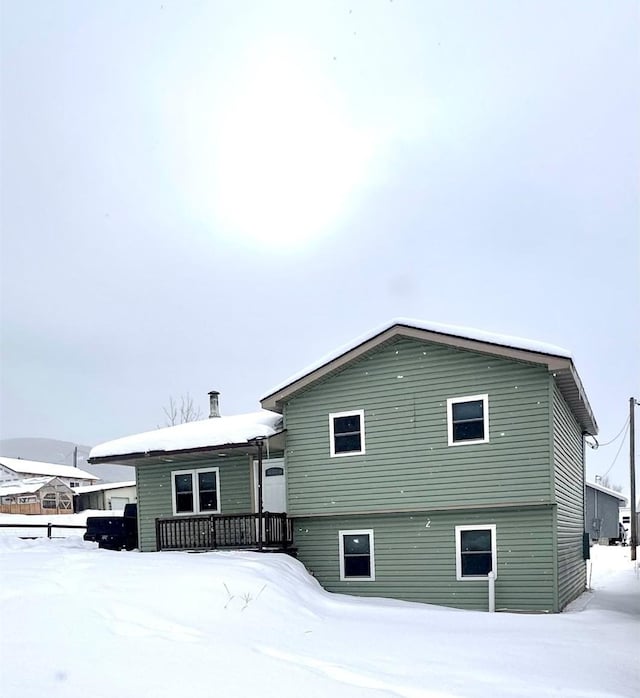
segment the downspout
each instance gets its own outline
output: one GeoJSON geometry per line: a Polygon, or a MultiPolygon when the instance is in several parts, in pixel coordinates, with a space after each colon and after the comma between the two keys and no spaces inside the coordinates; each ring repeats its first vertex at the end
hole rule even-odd
{"type": "MultiPolygon", "coordinates": [[[[597,490],[594,489],[594,518],[597,522],[599,518],[598,515],[598,499],[599,501],[597,490]]],[[[598,542],[600,538],[601,528],[599,522],[598,523],[598,542]]],[[[585,517],[586,515],[586,500],[585,502],[585,517]]],[[[587,530],[586,525],[584,530],[587,530]]],[[[584,487],[586,488],[586,483],[584,487]]]]}
{"type": "Polygon", "coordinates": [[[556,387],[554,373],[549,378],[548,390],[549,420],[549,475],[550,479],[549,486],[549,493],[551,508],[551,543],[553,562],[553,579],[552,604],[553,612],[559,612],[559,570],[558,547],[558,507],[556,499],[555,474],[556,469],[555,456],[555,413],[556,409],[555,400],[556,387]]]}
{"type": "Polygon", "coordinates": [[[259,439],[257,440],[258,456],[258,550],[262,552],[263,546],[263,468],[263,440],[259,439]]]}
{"type": "MultiPolygon", "coordinates": [[[[587,528],[587,498],[588,494],[586,480],[586,432],[582,432],[582,468],[583,490],[583,519],[584,523],[583,540],[583,556],[588,555],[585,561],[585,590],[591,590],[591,579],[592,565],[590,557],[591,535],[591,528],[587,528]]],[[[598,496],[598,492],[594,488],[594,504],[595,512],[594,516],[597,520],[598,496]]],[[[601,527],[598,531],[598,541],[600,538],[601,527]]]]}

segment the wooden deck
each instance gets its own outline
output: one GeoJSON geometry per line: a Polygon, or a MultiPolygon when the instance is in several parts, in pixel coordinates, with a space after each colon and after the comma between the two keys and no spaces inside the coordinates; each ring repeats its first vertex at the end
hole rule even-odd
{"type": "Polygon", "coordinates": [[[255,513],[233,515],[183,516],[156,519],[156,541],[158,550],[194,550],[201,551],[225,549],[240,549],[278,551],[289,551],[293,541],[292,525],[286,514],[265,512],[262,515],[262,533],[260,537],[259,514],[255,513]]]}

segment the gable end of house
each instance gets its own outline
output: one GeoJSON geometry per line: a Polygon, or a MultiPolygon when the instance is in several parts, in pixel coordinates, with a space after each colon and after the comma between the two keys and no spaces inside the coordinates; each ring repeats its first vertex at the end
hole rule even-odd
{"type": "Polygon", "coordinates": [[[340,372],[347,366],[388,343],[400,338],[408,338],[468,351],[545,366],[550,373],[584,433],[595,436],[598,432],[598,427],[581,382],[569,353],[562,349],[525,340],[512,339],[509,343],[500,343],[498,334],[494,338],[484,333],[477,333],[477,337],[438,331],[402,322],[396,322],[389,327],[363,340],[342,348],[337,354],[330,356],[289,379],[261,399],[262,408],[281,413],[286,402],[328,377],[340,372]]]}

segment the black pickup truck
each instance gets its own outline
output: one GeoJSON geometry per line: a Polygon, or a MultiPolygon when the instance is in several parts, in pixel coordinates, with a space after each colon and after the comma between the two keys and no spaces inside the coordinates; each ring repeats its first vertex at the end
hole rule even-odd
{"type": "Polygon", "coordinates": [[[100,516],[92,516],[87,518],[86,525],[86,531],[83,537],[85,541],[97,542],[100,548],[104,548],[112,550],[132,550],[138,546],[137,519],[137,504],[127,504],[122,515],[100,516]]]}

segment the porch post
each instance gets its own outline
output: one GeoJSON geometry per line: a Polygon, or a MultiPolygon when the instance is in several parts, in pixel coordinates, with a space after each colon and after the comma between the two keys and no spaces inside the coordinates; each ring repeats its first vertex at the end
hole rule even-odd
{"type": "Polygon", "coordinates": [[[263,442],[261,439],[257,439],[258,457],[258,550],[262,551],[263,545],[263,466],[263,442]]]}

